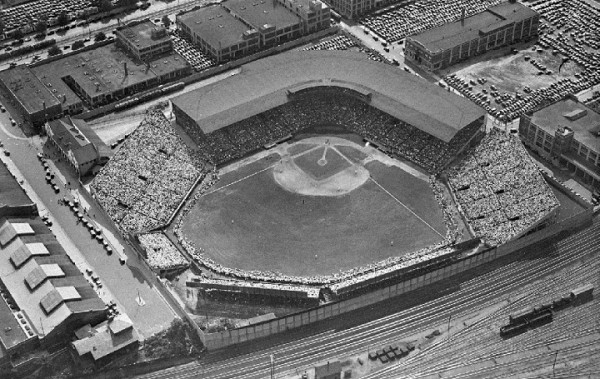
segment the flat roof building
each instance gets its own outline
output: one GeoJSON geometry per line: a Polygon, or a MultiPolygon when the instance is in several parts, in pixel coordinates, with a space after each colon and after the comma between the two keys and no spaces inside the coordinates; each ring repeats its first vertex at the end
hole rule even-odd
{"type": "Polygon", "coordinates": [[[268,47],[299,37],[302,33],[302,23],[300,17],[285,7],[275,0],[232,0],[223,3],[223,6],[229,10],[232,14],[241,19],[253,28],[257,30],[260,36],[260,44],[261,48],[268,47]]]}
{"type": "Polygon", "coordinates": [[[406,57],[409,61],[421,65],[430,70],[442,69],[472,56],[481,54],[488,50],[527,38],[532,38],[538,34],[539,14],[527,7],[519,3],[505,2],[474,15],[455,22],[447,23],[443,25],[406,38],[406,57]]]}
{"type": "MultiPolygon", "coordinates": [[[[115,44],[109,44],[95,49],[82,52],[35,67],[35,71],[38,76],[51,83],[60,81],[78,97],[85,100],[88,106],[96,106],[106,104],[188,74],[192,69],[182,56],[174,53],[169,53],[145,62],[135,61],[115,44]]],[[[69,97],[65,102],[69,104],[69,97]]],[[[56,89],[56,84],[51,86],[56,89]]]]}
{"type": "Polygon", "coordinates": [[[181,31],[196,45],[218,62],[234,59],[254,52],[263,48],[267,48],[328,27],[330,18],[330,11],[328,6],[319,0],[230,0],[221,4],[202,8],[177,16],[176,21],[181,31]]]}
{"type": "Polygon", "coordinates": [[[228,9],[220,5],[213,5],[189,12],[182,15],[177,15],[176,20],[179,29],[190,38],[191,41],[218,62],[230,60],[246,54],[259,50],[259,36],[258,31],[231,14],[228,9]]]}
{"type": "Polygon", "coordinates": [[[125,26],[116,29],[117,43],[139,60],[144,61],[172,51],[172,43],[171,38],[167,31],[164,27],[158,26],[153,23],[149,20],[145,20],[138,23],[132,22],[125,26]]]}
{"type": "Polygon", "coordinates": [[[375,9],[378,2],[375,0],[327,0],[327,3],[341,15],[349,19],[353,19],[365,14],[375,9]]]}
{"type": "Polygon", "coordinates": [[[519,127],[520,136],[526,146],[535,151],[543,157],[552,161],[556,164],[567,168],[574,173],[577,179],[590,189],[600,190],[600,115],[585,105],[577,101],[576,97],[570,96],[562,100],[530,114],[521,115],[519,127]]]}
{"type": "Polygon", "coordinates": [[[62,108],[61,103],[58,99],[36,76],[28,66],[18,66],[11,69],[0,71],[0,85],[15,106],[20,112],[25,120],[35,126],[41,126],[45,121],[59,117],[62,113],[62,108]]]}

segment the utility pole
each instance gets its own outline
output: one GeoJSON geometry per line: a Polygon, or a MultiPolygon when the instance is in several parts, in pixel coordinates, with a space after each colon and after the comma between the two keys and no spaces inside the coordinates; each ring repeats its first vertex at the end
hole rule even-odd
{"type": "Polygon", "coordinates": [[[271,375],[271,379],[274,379],[274,364],[275,366],[274,356],[272,353],[270,356],[270,363],[271,367],[270,369],[271,375]]]}
{"type": "Polygon", "coordinates": [[[447,332],[449,338],[449,329],[452,315],[449,315],[447,327],[447,332]]]}
{"type": "Polygon", "coordinates": [[[555,376],[555,367],[557,359],[558,353],[558,349],[556,352],[554,361],[552,369],[553,373],[553,379],[555,376]]]}

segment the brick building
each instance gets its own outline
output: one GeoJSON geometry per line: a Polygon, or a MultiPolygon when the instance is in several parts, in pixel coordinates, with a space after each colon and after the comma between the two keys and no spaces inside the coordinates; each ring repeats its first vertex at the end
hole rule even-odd
{"type": "Polygon", "coordinates": [[[330,8],[320,0],[230,0],[219,5],[206,7],[177,16],[177,23],[179,28],[185,35],[205,52],[218,62],[235,59],[262,49],[271,47],[317,31],[329,27],[330,17],[330,8]]]}
{"type": "Polygon", "coordinates": [[[429,70],[436,70],[445,68],[476,55],[482,54],[489,50],[526,39],[537,37],[540,14],[517,2],[505,2],[473,16],[464,18],[458,21],[446,24],[406,38],[406,47],[405,56],[408,61],[421,66],[429,70]]]}
{"type": "Polygon", "coordinates": [[[519,128],[519,133],[524,144],[545,158],[560,166],[568,168],[578,180],[591,189],[600,190],[600,115],[576,100],[573,96],[569,97],[533,113],[521,116],[519,128]]]}
{"type": "Polygon", "coordinates": [[[137,59],[143,61],[153,58],[172,51],[172,41],[167,31],[164,27],[160,27],[147,20],[142,21],[142,22],[121,27],[116,29],[117,44],[122,48],[129,52],[137,59]]]}

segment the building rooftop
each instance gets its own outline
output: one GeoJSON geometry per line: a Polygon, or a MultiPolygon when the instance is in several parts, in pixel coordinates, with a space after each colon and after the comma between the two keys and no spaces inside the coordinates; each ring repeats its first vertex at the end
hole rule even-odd
{"type": "Polygon", "coordinates": [[[43,111],[44,107],[49,108],[53,106],[60,105],[59,101],[34,74],[31,69],[25,66],[18,66],[8,70],[0,71],[0,79],[4,84],[16,97],[19,101],[29,113],[34,113],[43,111]]]}
{"type": "Polygon", "coordinates": [[[72,315],[79,313],[105,311],[105,305],[92,288],[82,274],[72,262],[54,236],[41,220],[28,218],[22,219],[12,218],[0,218],[0,235],[16,224],[29,224],[35,234],[21,235],[16,235],[7,242],[0,244],[0,278],[20,311],[26,315],[32,331],[38,334],[47,335],[72,315]],[[38,244],[44,244],[43,248],[38,244]]]}
{"type": "Polygon", "coordinates": [[[278,30],[286,28],[300,23],[300,18],[275,0],[229,0],[222,5],[248,23],[254,28],[260,31],[265,28],[273,26],[278,30]]]}
{"type": "Polygon", "coordinates": [[[163,27],[158,26],[148,20],[146,20],[138,24],[131,26],[124,26],[118,29],[118,32],[121,36],[139,49],[142,49],[170,40],[170,36],[163,27]]]}
{"type": "Polygon", "coordinates": [[[6,206],[11,207],[31,204],[32,202],[23,189],[14,178],[4,163],[0,163],[0,209],[6,206]]]}
{"type": "Polygon", "coordinates": [[[532,17],[538,13],[519,3],[512,3],[506,2],[496,6],[491,7],[484,11],[464,19],[464,22],[458,21],[444,24],[440,26],[410,37],[412,39],[418,42],[430,51],[434,53],[452,48],[460,44],[479,38],[481,32],[486,34],[495,31],[512,23],[532,17]]]}
{"type": "Polygon", "coordinates": [[[168,73],[179,70],[183,69],[189,65],[187,61],[180,55],[175,53],[170,54],[161,56],[160,58],[157,58],[148,62],[151,71],[155,76],[160,77],[168,73]]]}
{"type": "Polygon", "coordinates": [[[291,51],[255,61],[243,66],[238,74],[178,96],[172,99],[173,104],[186,113],[200,125],[205,134],[283,104],[287,103],[287,92],[305,86],[335,86],[348,88],[371,94],[371,105],[430,134],[447,142],[460,130],[486,114],[482,109],[467,99],[449,92],[418,77],[397,69],[397,67],[371,60],[363,53],[347,51],[291,51]]]}
{"type": "Polygon", "coordinates": [[[92,328],[88,324],[75,332],[81,338],[71,343],[80,356],[90,353],[94,360],[98,360],[129,346],[139,341],[139,337],[133,326],[132,322],[126,315],[120,314],[111,321],[106,321],[92,328]],[[114,329],[118,329],[118,332],[113,332],[114,329]]]}
{"type": "Polygon", "coordinates": [[[531,121],[551,135],[553,135],[559,126],[566,126],[573,130],[575,139],[581,143],[600,152],[600,137],[598,133],[600,132],[600,114],[596,113],[590,108],[572,98],[567,98],[562,100],[533,113],[531,121]],[[575,119],[571,117],[577,110],[582,110],[586,111],[585,116],[575,119]]]}
{"type": "MultiPolygon", "coordinates": [[[[62,151],[66,152],[71,151],[75,159],[79,164],[93,160],[99,157],[97,149],[88,136],[92,135],[96,136],[95,132],[89,128],[83,120],[66,117],[60,119],[49,121],[48,125],[51,131],[53,140],[57,143],[62,151]]],[[[97,143],[100,138],[95,138],[97,143]]]]}
{"type": "Polygon", "coordinates": [[[201,36],[203,40],[216,49],[232,46],[244,41],[242,34],[252,29],[237,18],[231,15],[227,9],[220,5],[215,5],[206,7],[177,16],[178,20],[184,24],[194,33],[201,36]]]}
{"type": "Polygon", "coordinates": [[[62,104],[63,108],[67,108],[75,104],[83,103],[82,101],[74,91],[62,80],[72,69],[70,65],[65,65],[65,61],[70,58],[65,58],[36,66],[31,68],[32,71],[46,87],[62,104]]]}

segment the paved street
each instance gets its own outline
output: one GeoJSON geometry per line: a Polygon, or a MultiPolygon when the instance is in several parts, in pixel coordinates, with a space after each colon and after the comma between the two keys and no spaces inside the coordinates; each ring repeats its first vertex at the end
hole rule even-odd
{"type": "Polygon", "coordinates": [[[132,249],[124,243],[109,221],[86,195],[75,178],[71,176],[64,161],[57,163],[61,173],[56,175],[55,179],[60,188],[60,193],[55,194],[50,185],[46,183],[44,170],[36,155],[39,151],[52,156],[53,151],[41,145],[42,140],[38,137],[25,138],[17,127],[10,126],[8,113],[0,113],[0,138],[4,144],[4,148],[10,152],[10,157],[2,156],[11,169],[16,167],[20,173],[13,173],[20,179],[24,179],[24,184],[27,192],[38,205],[40,213],[49,215],[54,224],[51,228],[74,262],[85,272],[85,268],[91,268],[101,279],[104,286],[97,291],[103,299],[108,300],[114,297],[120,309],[127,313],[142,336],[147,337],[167,326],[177,316],[175,311],[157,289],[157,280],[148,271],[132,249]],[[57,202],[65,196],[73,200],[73,193],[83,204],[89,204],[89,215],[103,230],[111,245],[115,247],[115,253],[109,256],[101,244],[91,237],[86,227],[79,223],[70,208],[57,202]],[[124,254],[126,262],[123,266],[119,261],[120,254],[124,254]],[[65,188],[65,182],[71,182],[72,192],[65,188]]]}

